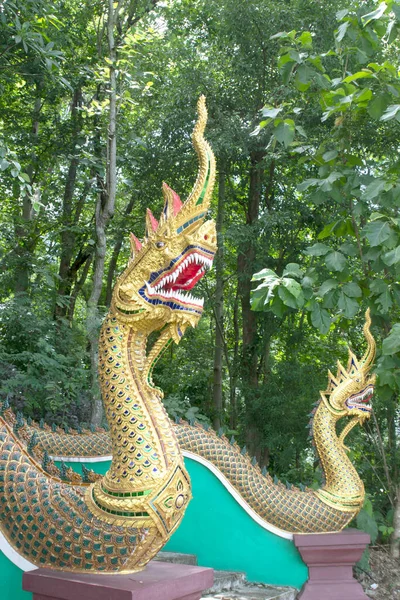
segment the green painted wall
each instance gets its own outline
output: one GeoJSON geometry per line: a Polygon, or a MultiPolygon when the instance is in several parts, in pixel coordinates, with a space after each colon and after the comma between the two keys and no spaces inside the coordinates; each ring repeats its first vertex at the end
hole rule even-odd
{"type": "Polygon", "coordinates": [[[222,570],[245,571],[248,580],[280,585],[289,585],[300,588],[308,577],[308,571],[293,543],[266,530],[256,523],[242,508],[215,476],[204,466],[190,459],[184,459],[192,480],[193,499],[189,505],[182,523],[166,546],[164,550],[196,554],[200,565],[222,570]]]}
{"type": "MultiPolygon", "coordinates": [[[[242,571],[246,573],[248,580],[280,585],[288,585],[300,588],[308,577],[308,571],[293,543],[267,531],[256,523],[241,507],[220,482],[206,467],[190,459],[184,459],[192,480],[193,496],[181,525],[164,548],[169,551],[196,554],[200,566],[207,566],[222,570],[242,571]]],[[[0,552],[0,600],[31,600],[31,595],[21,590],[22,572],[0,552]]],[[[110,463],[106,462],[85,465],[101,474],[106,473],[110,463]]],[[[67,464],[80,473],[80,465],[76,463],[67,464]]]]}
{"type": "Polygon", "coordinates": [[[0,600],[32,600],[32,594],[27,592],[22,591],[22,571],[17,567],[0,551],[0,600]]]}

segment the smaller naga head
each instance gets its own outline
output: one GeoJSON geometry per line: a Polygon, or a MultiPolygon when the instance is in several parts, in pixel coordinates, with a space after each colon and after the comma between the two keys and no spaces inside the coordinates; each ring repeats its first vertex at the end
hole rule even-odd
{"type": "Polygon", "coordinates": [[[358,421],[362,422],[370,418],[372,407],[371,402],[374,390],[375,376],[369,374],[371,368],[375,357],[376,346],[375,341],[370,331],[371,320],[370,315],[369,308],[366,313],[366,321],[363,330],[368,346],[365,354],[361,360],[358,360],[354,353],[349,349],[349,360],[346,370],[338,361],[338,371],[336,377],[329,371],[329,380],[328,389],[321,393],[323,399],[330,409],[338,418],[344,416],[355,417],[358,421]]]}
{"type": "Polygon", "coordinates": [[[203,299],[195,296],[191,291],[212,264],[217,249],[215,223],[211,220],[205,220],[215,182],[215,160],[212,150],[203,137],[207,116],[204,95],[198,101],[198,119],[193,132],[192,138],[200,163],[197,180],[186,202],[182,203],[177,193],[164,183],[163,192],[165,203],[159,222],[147,209],[145,241],[141,242],[131,233],[131,258],[128,266],[119,278],[114,288],[111,309],[120,319],[136,325],[147,333],[158,330],[169,323],[174,340],[178,342],[186,327],[196,325],[203,311],[203,299]]]}

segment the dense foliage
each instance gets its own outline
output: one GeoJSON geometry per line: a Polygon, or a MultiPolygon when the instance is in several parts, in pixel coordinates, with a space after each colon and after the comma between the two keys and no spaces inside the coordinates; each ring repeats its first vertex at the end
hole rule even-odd
{"type": "Polygon", "coordinates": [[[216,154],[219,173],[214,200],[219,242],[215,271],[198,285],[207,302],[201,325],[164,356],[155,373],[171,415],[198,418],[235,435],[261,463],[285,480],[318,485],[320,475],[307,436],[308,414],[337,358],[345,360],[347,343],[361,353],[363,313],[371,305],[374,330],[379,345],[377,394],[372,422],[351,434],[352,457],[363,477],[370,499],[359,521],[387,541],[398,517],[400,532],[399,483],[400,285],[399,158],[400,86],[398,69],[400,4],[394,0],[384,3],[329,0],[317,6],[309,0],[246,0],[170,0],[75,1],[5,0],[0,7],[0,188],[1,198],[0,261],[0,395],[31,416],[64,425],[102,419],[95,376],[97,331],[110,301],[112,284],[129,257],[129,230],[142,237],[146,205],[156,212],[162,208],[161,184],[164,179],[184,198],[191,188],[198,168],[190,140],[197,97],[205,92],[209,109],[208,137],[216,154]]]}

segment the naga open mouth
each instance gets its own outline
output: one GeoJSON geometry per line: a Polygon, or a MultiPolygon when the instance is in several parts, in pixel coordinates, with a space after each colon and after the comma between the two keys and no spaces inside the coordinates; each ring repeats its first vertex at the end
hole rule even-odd
{"type": "Polygon", "coordinates": [[[369,402],[370,398],[372,398],[374,391],[374,385],[368,385],[365,389],[357,394],[352,395],[346,400],[346,404],[349,409],[358,409],[365,412],[371,412],[372,408],[371,404],[369,402]]]}
{"type": "Polygon", "coordinates": [[[148,301],[154,304],[164,304],[169,306],[174,309],[187,309],[201,312],[204,302],[204,298],[197,298],[189,293],[203,276],[212,266],[214,256],[213,252],[197,246],[192,246],[184,251],[178,258],[173,260],[167,268],[161,272],[152,274],[149,282],[146,282],[146,294],[148,301]]]}

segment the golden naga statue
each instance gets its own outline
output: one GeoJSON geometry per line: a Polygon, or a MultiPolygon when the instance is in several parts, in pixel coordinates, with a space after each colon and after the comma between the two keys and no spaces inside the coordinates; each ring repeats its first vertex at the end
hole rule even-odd
{"type": "Polygon", "coordinates": [[[190,482],[173,428],[162,404],[163,393],[152,385],[151,374],[159,355],[171,341],[179,342],[187,326],[197,324],[203,309],[203,301],[191,295],[191,290],[211,266],[216,250],[215,222],[205,220],[215,180],[215,161],[212,151],[203,137],[207,116],[204,96],[198,102],[198,120],[193,133],[193,141],[200,163],[197,180],[188,199],[182,204],[177,194],[164,183],[165,204],[159,223],[148,210],[146,224],[146,238],[143,244],[132,234],[131,239],[132,254],[129,264],[116,283],[109,312],[101,328],[99,344],[99,376],[104,406],[110,429],[112,463],[106,475],[88,486],[61,482],[62,473],[48,467],[48,459],[43,462],[47,472],[31,457],[27,447],[22,444],[18,423],[11,429],[7,410],[0,419],[0,524],[2,533],[18,553],[37,566],[73,571],[133,572],[144,568],[165,543],[181,521],[191,495],[190,482]],[[150,351],[146,350],[148,335],[159,330],[159,336],[150,351]]]}
{"type": "Polygon", "coordinates": [[[364,486],[346,453],[345,437],[354,425],[370,417],[374,380],[370,373],[375,354],[375,342],[370,332],[370,316],[367,310],[364,331],[368,349],[360,361],[350,351],[347,370],[339,363],[336,378],[330,372],[328,389],[322,394],[313,412],[311,433],[326,481],[319,490],[288,488],[260,469],[235,442],[195,424],[170,422],[162,406],[162,392],[153,386],[151,375],[154,365],[162,350],[173,341],[178,342],[189,324],[195,326],[202,312],[202,302],[188,293],[211,265],[216,249],[214,223],[204,221],[215,178],[215,162],[211,149],[203,138],[206,116],[205,103],[202,97],[199,102],[199,118],[192,138],[201,163],[198,178],[189,199],[182,205],[177,195],[164,183],[165,206],[159,224],[148,210],[146,240],[143,245],[132,235],[132,259],[115,286],[111,308],[101,330],[99,353],[99,370],[104,403],[110,430],[66,432],[23,420],[5,406],[0,421],[0,528],[14,549],[34,564],[66,570],[86,570],[123,572],[141,569],[156,553],[179,524],[190,496],[190,485],[180,452],[197,455],[217,468],[260,518],[283,531],[293,533],[333,532],[342,530],[362,508],[364,497],[364,486]],[[85,470],[85,481],[93,483],[87,487],[71,469],[57,469],[49,458],[87,458],[111,455],[113,463],[104,478],[85,470]],[[156,330],[161,332],[149,352],[146,345],[148,334],[156,330]],[[336,431],[336,424],[344,417],[351,418],[339,436],[336,431]],[[41,468],[32,455],[43,459],[41,468]]]}

